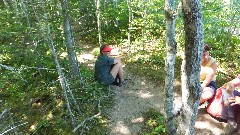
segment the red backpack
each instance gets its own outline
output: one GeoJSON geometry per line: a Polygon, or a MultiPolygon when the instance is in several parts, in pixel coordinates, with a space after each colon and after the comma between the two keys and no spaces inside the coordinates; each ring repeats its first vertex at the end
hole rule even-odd
{"type": "Polygon", "coordinates": [[[207,112],[211,115],[215,117],[221,118],[223,105],[222,91],[224,88],[225,87],[221,87],[217,89],[216,92],[216,93],[213,99],[211,100],[210,101],[207,106],[206,109],[207,112]]]}

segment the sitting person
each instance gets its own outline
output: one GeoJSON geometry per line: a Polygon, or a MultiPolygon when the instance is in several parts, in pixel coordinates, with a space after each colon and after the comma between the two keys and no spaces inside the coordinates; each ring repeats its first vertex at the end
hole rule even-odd
{"type": "MultiPolygon", "coordinates": [[[[228,102],[224,102],[223,111],[222,109],[223,118],[227,119],[228,120],[228,124],[226,128],[224,129],[224,133],[222,134],[233,134],[233,132],[235,132],[237,128],[236,117],[236,111],[240,111],[240,93],[236,90],[234,90],[235,88],[240,86],[240,74],[239,76],[228,83],[228,84],[232,85],[229,87],[231,87],[230,90],[233,87],[234,92],[230,92],[231,94],[232,95],[228,98],[227,99],[228,102]],[[227,105],[227,106],[225,105],[226,103],[227,105]]],[[[223,99],[224,101],[225,99],[223,96],[223,99]]],[[[224,92],[223,91],[223,95],[224,96],[224,92]]]]}
{"type": "Polygon", "coordinates": [[[227,83],[226,83],[223,85],[222,94],[223,110],[222,108],[221,118],[226,120],[230,120],[234,121],[234,109],[233,111],[232,107],[228,106],[230,105],[229,98],[234,97],[233,93],[235,88],[233,83],[231,81],[227,83]]]}
{"type": "Polygon", "coordinates": [[[118,86],[121,86],[126,83],[123,76],[123,70],[121,60],[118,58],[114,58],[110,57],[110,54],[112,49],[109,45],[105,45],[100,47],[100,54],[97,59],[95,63],[94,76],[96,81],[97,81],[105,85],[109,85],[114,84],[118,86]],[[119,78],[119,82],[118,80],[119,78]]]}
{"type": "Polygon", "coordinates": [[[222,93],[224,106],[228,106],[229,104],[229,100],[228,99],[232,97],[234,97],[233,92],[235,88],[233,83],[231,82],[227,82],[229,83],[225,83],[223,87],[225,88],[223,89],[222,93]]]}
{"type": "MultiPolygon", "coordinates": [[[[235,111],[240,111],[240,92],[236,90],[235,89],[233,93],[234,97],[229,98],[229,102],[231,103],[231,107],[232,105],[235,111]]],[[[239,76],[231,81],[233,83],[235,87],[239,87],[240,85],[240,75],[237,75],[239,76]]]]}
{"type": "Polygon", "coordinates": [[[210,99],[215,95],[216,87],[215,81],[216,79],[216,71],[217,67],[216,60],[209,55],[210,47],[206,44],[205,43],[202,57],[202,62],[200,75],[200,79],[202,90],[202,94],[200,99],[200,103],[204,103],[206,101],[210,99]]]}

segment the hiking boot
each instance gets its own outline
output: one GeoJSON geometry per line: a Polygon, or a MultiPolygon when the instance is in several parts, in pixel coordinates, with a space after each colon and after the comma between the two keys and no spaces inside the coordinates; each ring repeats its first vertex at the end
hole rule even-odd
{"type": "Polygon", "coordinates": [[[118,86],[120,87],[127,84],[128,79],[124,79],[123,83],[122,81],[121,84],[118,86]]]}
{"type": "Polygon", "coordinates": [[[228,120],[228,123],[223,132],[221,135],[232,135],[237,129],[237,123],[236,122],[232,120],[228,120]]]}

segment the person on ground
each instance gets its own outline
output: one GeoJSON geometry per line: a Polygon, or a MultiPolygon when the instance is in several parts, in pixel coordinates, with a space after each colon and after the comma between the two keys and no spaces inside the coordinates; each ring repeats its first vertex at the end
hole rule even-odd
{"type": "MultiPolygon", "coordinates": [[[[231,107],[232,105],[235,111],[240,111],[240,92],[238,90],[234,90],[233,95],[235,96],[228,99],[231,104],[231,107]]],[[[231,81],[234,85],[236,87],[240,87],[240,75],[237,75],[239,76],[231,81]]]]}
{"type": "MultiPolygon", "coordinates": [[[[224,119],[228,120],[228,123],[225,129],[224,128],[224,132],[220,135],[231,134],[232,134],[237,130],[236,113],[240,111],[240,92],[237,90],[235,90],[233,92],[234,97],[230,97],[226,100],[228,100],[228,106],[223,106],[222,112],[223,116],[224,119]]],[[[239,87],[240,85],[240,75],[237,75],[239,76],[228,83],[231,83],[234,87],[234,89],[236,88],[235,87],[239,87]]]]}
{"type": "Polygon", "coordinates": [[[200,103],[204,103],[206,101],[210,99],[215,95],[216,87],[215,81],[216,79],[216,74],[217,64],[216,60],[212,57],[211,57],[209,53],[210,49],[210,47],[206,44],[204,44],[204,48],[202,56],[202,62],[200,75],[200,79],[202,90],[202,94],[200,99],[200,103]]]}
{"type": "Polygon", "coordinates": [[[118,58],[114,58],[110,57],[110,55],[112,48],[108,45],[104,45],[100,47],[100,54],[97,59],[95,63],[94,74],[95,80],[105,85],[109,85],[114,84],[118,86],[123,86],[121,85],[126,83],[126,81],[124,79],[123,73],[123,69],[121,61],[122,60],[118,58]]]}

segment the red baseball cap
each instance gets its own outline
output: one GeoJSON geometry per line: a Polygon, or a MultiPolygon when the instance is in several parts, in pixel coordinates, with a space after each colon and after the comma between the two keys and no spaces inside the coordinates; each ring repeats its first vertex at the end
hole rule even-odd
{"type": "Polygon", "coordinates": [[[101,52],[108,52],[112,50],[112,49],[109,45],[107,46],[101,50],[103,51],[101,52]]]}

